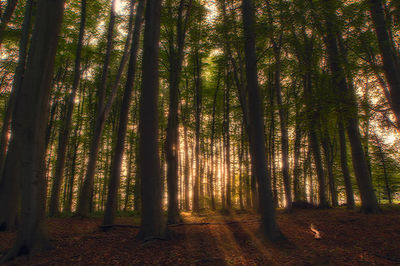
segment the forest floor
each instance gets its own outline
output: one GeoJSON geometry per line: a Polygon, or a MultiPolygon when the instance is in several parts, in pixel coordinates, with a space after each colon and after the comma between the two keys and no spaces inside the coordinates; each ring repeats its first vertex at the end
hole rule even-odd
{"type": "MultiPolygon", "coordinates": [[[[287,240],[272,244],[267,241],[261,241],[257,231],[259,224],[257,215],[243,211],[234,211],[229,215],[207,212],[195,216],[188,213],[183,213],[184,222],[192,224],[169,227],[174,233],[173,239],[168,241],[158,240],[145,242],[135,239],[139,228],[119,226],[105,232],[100,229],[102,218],[81,219],[77,218],[56,218],[48,219],[49,232],[53,239],[54,249],[48,252],[29,257],[20,257],[8,264],[13,265],[120,265],[241,265],[400,265],[400,208],[385,210],[384,214],[368,215],[340,208],[324,210],[296,209],[290,214],[278,211],[278,223],[287,240]],[[321,233],[321,239],[316,239],[310,225],[321,233]]],[[[0,232],[0,254],[4,254],[12,245],[16,233],[0,232]]],[[[133,217],[120,217],[117,221],[118,225],[137,224],[138,219],[133,217]]]]}

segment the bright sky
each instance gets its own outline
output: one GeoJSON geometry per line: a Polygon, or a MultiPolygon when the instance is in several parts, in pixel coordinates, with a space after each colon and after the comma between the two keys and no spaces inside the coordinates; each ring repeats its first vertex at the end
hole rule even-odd
{"type": "Polygon", "coordinates": [[[123,5],[122,0],[116,0],[116,13],[121,14],[123,10],[123,5]]]}

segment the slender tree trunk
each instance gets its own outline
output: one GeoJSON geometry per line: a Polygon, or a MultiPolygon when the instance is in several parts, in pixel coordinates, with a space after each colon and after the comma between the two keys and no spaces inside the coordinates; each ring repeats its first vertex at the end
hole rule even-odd
{"type": "MultiPolygon", "coordinates": [[[[115,217],[115,212],[117,208],[117,196],[120,183],[120,179],[121,167],[125,143],[130,105],[134,86],[134,80],[136,72],[137,56],[139,44],[145,0],[140,0],[137,6],[136,12],[135,23],[133,34],[133,40],[131,46],[130,59],[128,69],[128,75],[125,87],[125,89],[119,116],[119,124],[114,156],[113,157],[111,167],[111,173],[107,197],[107,203],[105,211],[103,224],[108,225],[114,223],[115,217]]],[[[134,0],[131,1],[131,20],[133,20],[133,12],[134,0]]]]}
{"type": "Polygon", "coordinates": [[[15,177],[21,180],[22,192],[21,221],[13,249],[4,257],[3,261],[18,255],[34,253],[47,249],[50,245],[45,226],[45,175],[42,166],[45,156],[45,135],[48,116],[49,99],[59,32],[60,32],[64,8],[64,0],[48,1],[43,0],[39,2],[32,42],[23,83],[18,93],[12,122],[13,136],[10,145],[10,149],[23,150],[20,157],[13,162],[15,167],[20,168],[15,177]]]}
{"type": "Polygon", "coordinates": [[[315,164],[318,182],[319,198],[319,207],[324,208],[328,207],[328,203],[326,195],[325,182],[325,178],[324,174],[320,148],[320,143],[315,126],[315,123],[318,119],[318,112],[313,104],[312,97],[312,72],[313,68],[312,64],[313,48],[313,41],[305,36],[304,38],[305,44],[304,56],[306,69],[303,78],[304,95],[306,103],[306,108],[308,116],[309,141],[315,164]]]}
{"type": "MultiPolygon", "coordinates": [[[[86,172],[80,195],[78,199],[77,215],[84,217],[89,215],[91,203],[91,194],[93,194],[93,189],[95,172],[103,129],[108,113],[107,113],[111,108],[113,98],[111,95],[106,105],[105,102],[105,98],[108,75],[112,49],[115,20],[115,10],[116,0],[112,0],[111,6],[110,19],[107,32],[107,44],[106,53],[103,65],[101,79],[97,93],[97,106],[95,124],[92,138],[91,139],[89,151],[89,158],[86,169],[86,172]],[[106,106],[108,109],[106,112],[106,106]]],[[[123,69],[120,66],[119,72],[123,69]]],[[[121,61],[122,64],[123,59],[121,61]]],[[[129,33],[128,38],[129,40],[129,33]]],[[[114,87],[115,89],[115,82],[114,87]]]]}
{"type": "Polygon", "coordinates": [[[339,120],[339,127],[338,125],[340,144],[340,151],[341,167],[343,175],[345,186],[346,191],[347,207],[349,209],[354,209],[355,205],[354,200],[354,195],[352,186],[351,181],[351,179],[348,167],[347,158],[347,148],[345,136],[345,132],[343,124],[342,117],[340,117],[339,120]]]}
{"type": "Polygon", "coordinates": [[[209,180],[210,184],[210,189],[211,205],[211,209],[214,210],[216,209],[214,191],[214,162],[213,164],[214,158],[214,146],[215,130],[217,99],[220,83],[220,73],[218,73],[217,87],[216,88],[214,93],[213,106],[212,112],[211,133],[211,142],[210,146],[211,152],[210,151],[211,168],[209,180]]]}
{"type": "Polygon", "coordinates": [[[129,140],[129,155],[127,156],[128,162],[127,168],[128,168],[126,183],[125,190],[124,209],[122,210],[126,211],[128,210],[129,204],[129,199],[131,195],[131,191],[132,173],[132,163],[134,155],[134,140],[133,133],[131,133],[128,138],[129,140]]]}
{"type": "Polygon", "coordinates": [[[296,106],[296,120],[295,133],[294,154],[294,172],[293,177],[294,197],[294,201],[298,202],[302,200],[302,195],[300,183],[300,161],[301,145],[302,133],[300,121],[299,106],[296,106]]]}
{"type": "Polygon", "coordinates": [[[158,108],[159,80],[158,69],[159,47],[160,30],[161,0],[148,0],[146,5],[142,71],[142,86],[140,102],[139,139],[139,153],[140,173],[142,192],[142,210],[140,231],[138,237],[142,239],[160,238],[164,238],[166,234],[166,226],[164,222],[162,206],[161,181],[158,136],[158,108]]]}
{"type": "Polygon", "coordinates": [[[200,164],[200,133],[201,113],[202,95],[201,72],[201,67],[202,69],[200,55],[198,50],[194,51],[195,55],[195,61],[194,65],[195,69],[195,91],[196,89],[195,96],[195,104],[196,108],[195,119],[195,137],[196,141],[195,150],[195,159],[196,167],[195,165],[196,170],[194,178],[193,197],[193,212],[199,212],[200,208],[200,164]]]}
{"type": "Polygon", "coordinates": [[[281,155],[282,163],[282,173],[285,192],[286,206],[286,210],[291,210],[292,205],[291,184],[289,172],[289,146],[288,135],[287,116],[287,112],[284,107],[282,101],[282,93],[280,77],[281,73],[281,56],[280,47],[275,43],[274,50],[276,63],[275,78],[275,86],[276,92],[277,102],[279,109],[279,113],[281,133],[281,147],[282,157],[281,155]]]}
{"type": "Polygon", "coordinates": [[[231,155],[230,140],[230,98],[229,100],[230,94],[230,79],[229,70],[227,70],[226,77],[225,98],[224,96],[225,102],[225,116],[224,114],[225,122],[224,132],[225,136],[225,155],[226,165],[225,163],[226,169],[226,193],[225,191],[226,199],[226,207],[229,209],[233,208],[232,207],[232,201],[231,196],[232,192],[231,175],[231,158],[230,153],[231,155]]]}
{"type": "Polygon", "coordinates": [[[252,161],[259,186],[259,203],[261,215],[261,225],[260,229],[263,235],[273,242],[284,238],[276,222],[272,196],[270,175],[267,168],[263,119],[261,98],[258,84],[256,51],[255,46],[255,27],[254,8],[252,0],[242,0],[243,27],[244,33],[245,53],[247,82],[248,104],[251,106],[249,115],[251,128],[249,136],[252,161]]]}
{"type": "Polygon", "coordinates": [[[322,146],[324,151],[325,163],[328,174],[329,186],[331,197],[332,204],[333,208],[338,206],[337,191],[335,182],[335,178],[333,172],[333,159],[334,161],[333,154],[333,150],[331,146],[331,141],[328,132],[325,132],[323,137],[322,138],[322,146]]]}
{"type": "MultiPolygon", "coordinates": [[[[27,55],[28,41],[29,43],[32,15],[32,8],[33,4],[32,0],[28,0],[26,3],[24,18],[21,37],[19,43],[19,50],[18,61],[14,77],[11,94],[10,94],[3,120],[3,126],[1,131],[0,142],[0,182],[1,182],[8,142],[9,142],[9,132],[12,115],[15,103],[15,99],[22,82],[25,69],[26,59],[27,55]]],[[[6,22],[2,18],[2,23],[0,23],[0,50],[1,48],[1,36],[2,34],[1,25],[6,22]]],[[[9,0],[4,16],[5,16],[8,11],[8,6],[13,4],[9,0]]],[[[15,4],[18,1],[14,1],[15,4]]]]}
{"type": "Polygon", "coordinates": [[[13,86],[6,112],[4,119],[0,143],[0,231],[14,229],[17,224],[17,216],[21,193],[19,188],[20,184],[20,180],[17,178],[19,169],[14,166],[14,162],[21,156],[18,152],[23,152],[23,149],[8,149],[9,152],[6,154],[7,149],[9,129],[15,105],[16,99],[23,81],[26,61],[26,55],[30,32],[32,8],[33,4],[32,0],[28,0],[26,4],[25,14],[20,42],[19,55],[18,63],[14,77],[13,86]]]}
{"type": "Polygon", "coordinates": [[[389,184],[389,180],[387,170],[385,158],[385,156],[382,149],[382,145],[380,140],[379,140],[377,136],[374,136],[376,141],[378,150],[378,154],[381,164],[383,170],[384,178],[385,188],[387,195],[389,203],[390,204],[392,204],[393,203],[392,198],[392,192],[389,184]]]}
{"type": "Polygon", "coordinates": [[[371,176],[369,172],[368,165],[362,145],[359,129],[358,112],[358,107],[355,95],[355,90],[352,83],[352,80],[346,80],[346,73],[340,61],[340,57],[345,62],[347,62],[346,54],[342,50],[342,54],[339,53],[337,36],[342,34],[337,31],[335,26],[333,23],[337,20],[336,17],[335,9],[331,0],[324,0],[326,15],[325,21],[327,30],[327,35],[325,39],[327,49],[329,65],[332,73],[334,85],[336,90],[339,95],[338,99],[342,99],[342,103],[340,106],[342,112],[344,112],[344,118],[346,121],[346,125],[345,125],[351,146],[353,166],[360,192],[362,204],[361,208],[364,213],[375,213],[380,212],[380,210],[372,184],[371,176]]]}
{"type": "Polygon", "coordinates": [[[179,97],[178,93],[181,76],[182,62],[183,64],[186,32],[192,0],[189,1],[187,10],[186,11],[186,17],[184,17],[185,5],[185,0],[181,0],[178,8],[177,31],[176,37],[177,41],[176,48],[173,41],[174,37],[174,33],[170,38],[169,45],[169,61],[170,69],[169,84],[170,88],[169,93],[169,106],[168,121],[165,146],[167,166],[168,203],[168,223],[179,223],[181,220],[179,212],[178,197],[178,164],[179,150],[178,142],[179,134],[178,130],[179,124],[178,113],[179,97]]]}
{"type": "Polygon", "coordinates": [[[390,29],[388,23],[385,18],[384,3],[382,0],[369,0],[370,11],[372,19],[373,24],[375,29],[378,40],[378,45],[382,58],[383,63],[383,67],[387,81],[389,85],[390,91],[390,99],[389,103],[391,104],[393,112],[396,118],[398,128],[400,128],[400,61],[398,53],[396,53],[396,48],[394,44],[394,41],[390,34],[390,29]]]}
{"type": "Polygon", "coordinates": [[[74,76],[73,84],[66,108],[66,115],[64,119],[59,137],[56,166],[55,175],[53,181],[50,201],[49,204],[49,216],[54,216],[59,214],[59,202],[60,190],[63,177],[64,173],[65,163],[65,157],[69,138],[71,130],[72,118],[73,111],[75,103],[75,98],[77,90],[79,85],[81,68],[81,55],[83,44],[84,33],[86,21],[86,0],[81,0],[81,10],[80,27],[75,61],[74,76]]]}

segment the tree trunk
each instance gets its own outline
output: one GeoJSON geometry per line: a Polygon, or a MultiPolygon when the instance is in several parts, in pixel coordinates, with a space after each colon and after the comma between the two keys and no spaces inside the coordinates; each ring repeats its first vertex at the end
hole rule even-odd
{"type": "Polygon", "coordinates": [[[288,135],[287,116],[287,112],[284,107],[282,101],[282,93],[280,77],[281,73],[281,56],[280,47],[274,42],[274,51],[276,63],[275,78],[275,85],[277,101],[279,112],[281,135],[282,169],[282,173],[285,192],[286,206],[286,210],[291,210],[292,206],[291,184],[289,172],[289,146],[288,135]]]}
{"type": "MultiPolygon", "coordinates": [[[[91,203],[91,196],[93,192],[94,179],[96,166],[102,134],[107,116],[105,107],[109,107],[108,110],[111,110],[110,102],[112,105],[112,97],[109,98],[107,105],[105,105],[105,96],[112,48],[115,20],[115,6],[116,0],[112,0],[111,6],[110,19],[107,32],[107,44],[106,53],[103,65],[101,79],[97,93],[97,109],[94,129],[90,144],[89,158],[86,169],[86,172],[83,185],[78,200],[77,215],[84,217],[89,215],[91,203]]],[[[120,66],[119,70],[121,70],[120,66]]]]}
{"type": "Polygon", "coordinates": [[[270,176],[267,167],[264,130],[261,98],[258,84],[257,65],[257,61],[255,45],[255,27],[254,8],[252,0],[243,0],[242,3],[243,28],[244,32],[245,53],[248,99],[248,105],[251,106],[249,115],[251,128],[249,137],[252,161],[259,186],[259,204],[261,215],[261,225],[260,229],[263,235],[273,242],[285,238],[276,223],[272,197],[270,176]]]}
{"type": "Polygon", "coordinates": [[[201,112],[202,96],[201,67],[202,69],[200,55],[198,50],[194,51],[195,55],[194,62],[195,71],[194,75],[195,79],[195,104],[196,108],[195,119],[195,137],[196,141],[195,150],[195,164],[196,162],[195,171],[193,192],[193,212],[199,212],[200,208],[200,164],[200,134],[201,112]]]}
{"type": "Polygon", "coordinates": [[[294,154],[294,170],[293,177],[294,197],[294,201],[298,202],[301,201],[304,195],[302,195],[300,183],[300,155],[301,151],[300,149],[301,147],[302,133],[299,110],[299,104],[296,104],[296,120],[295,133],[294,154]]]}
{"type": "Polygon", "coordinates": [[[23,82],[18,94],[12,122],[13,136],[11,141],[10,148],[18,150],[23,149],[20,156],[14,162],[14,167],[20,168],[15,178],[21,180],[22,192],[21,221],[13,249],[4,257],[3,261],[18,255],[35,253],[47,249],[50,245],[44,221],[45,217],[45,175],[42,166],[45,156],[45,137],[48,115],[49,99],[59,32],[60,32],[64,8],[64,0],[49,1],[41,0],[38,6],[35,27],[32,39],[32,43],[23,82]]]}
{"type": "Polygon", "coordinates": [[[214,165],[214,148],[215,128],[216,113],[217,103],[217,98],[220,85],[220,73],[218,73],[217,84],[214,94],[213,105],[212,113],[211,132],[211,140],[210,149],[211,149],[210,153],[211,167],[209,179],[210,185],[211,208],[213,210],[217,209],[216,208],[215,202],[214,187],[214,170],[215,172],[214,165]]]}
{"type": "Polygon", "coordinates": [[[385,187],[389,203],[390,204],[392,204],[392,192],[389,184],[389,180],[387,170],[385,158],[385,156],[382,149],[382,145],[380,140],[379,140],[377,136],[374,136],[375,138],[378,150],[378,154],[381,164],[383,170],[385,187]]]}
{"type": "Polygon", "coordinates": [[[184,17],[185,0],[181,0],[178,9],[178,16],[176,28],[177,32],[176,36],[177,42],[176,46],[173,41],[175,33],[171,33],[169,44],[169,64],[170,68],[169,79],[169,84],[170,88],[169,93],[169,104],[168,121],[165,146],[167,165],[168,204],[168,222],[173,224],[181,222],[179,211],[178,198],[178,164],[179,150],[178,142],[179,134],[178,129],[179,125],[178,114],[179,97],[178,93],[181,76],[182,65],[184,57],[185,39],[188,20],[190,15],[190,11],[192,0],[189,1],[186,13],[186,17],[184,17]]]}
{"type": "Polygon", "coordinates": [[[224,107],[225,113],[224,117],[225,119],[224,127],[225,141],[225,155],[226,165],[225,163],[226,169],[226,189],[225,193],[226,197],[226,208],[231,210],[232,206],[232,201],[231,197],[232,191],[231,186],[232,188],[231,179],[231,159],[230,152],[231,154],[230,145],[230,98],[229,100],[230,94],[230,74],[228,69],[226,73],[226,77],[225,98],[224,96],[225,104],[225,109],[224,107]]]}
{"type": "Polygon", "coordinates": [[[342,117],[340,117],[339,120],[339,124],[338,131],[339,129],[340,147],[340,151],[341,167],[343,175],[345,185],[347,204],[347,208],[350,209],[354,209],[355,205],[354,200],[354,195],[352,186],[351,181],[351,179],[348,167],[347,158],[347,148],[345,136],[345,132],[343,124],[342,117]]]}
{"type": "Polygon", "coordinates": [[[52,186],[51,196],[49,204],[49,216],[51,217],[59,214],[59,204],[60,190],[63,177],[64,173],[65,163],[65,157],[69,138],[71,130],[72,118],[73,111],[75,103],[75,98],[77,90],[79,85],[81,68],[81,55],[83,44],[84,33],[86,21],[86,0],[82,0],[81,5],[81,13],[79,34],[75,60],[74,77],[73,83],[71,91],[66,108],[67,109],[65,118],[64,118],[59,137],[57,155],[56,168],[52,186]]]}
{"type": "Polygon", "coordinates": [[[332,204],[333,208],[338,206],[337,191],[335,182],[335,178],[333,172],[333,160],[334,162],[333,153],[333,148],[330,146],[332,145],[330,140],[329,133],[325,132],[323,137],[322,138],[322,145],[324,153],[325,163],[328,174],[329,186],[331,197],[332,204]]]}
{"type": "MultiPolygon", "coordinates": [[[[313,156],[316,168],[318,182],[319,198],[319,207],[324,208],[328,207],[328,203],[326,195],[325,183],[325,179],[322,162],[321,155],[319,138],[318,137],[315,126],[315,121],[317,121],[318,116],[318,112],[317,108],[313,105],[312,96],[313,95],[312,88],[312,75],[313,67],[312,63],[313,49],[313,41],[304,36],[305,45],[304,54],[305,65],[306,69],[303,78],[304,95],[306,103],[306,107],[308,118],[309,141],[313,156]]],[[[299,59],[302,58],[299,54],[299,59]]]]}
{"type": "Polygon", "coordinates": [[[327,48],[328,60],[335,89],[338,94],[338,99],[341,99],[340,110],[344,113],[344,117],[346,124],[346,128],[351,146],[353,166],[360,192],[362,204],[361,208],[364,213],[375,213],[380,212],[380,210],[372,184],[371,176],[369,172],[368,165],[362,145],[359,129],[358,112],[358,105],[356,100],[355,91],[351,80],[346,80],[346,73],[340,61],[340,57],[344,62],[348,62],[344,52],[339,53],[337,36],[342,34],[337,31],[334,22],[337,20],[335,10],[333,6],[331,0],[326,0],[324,1],[326,12],[327,10],[325,21],[327,32],[325,40],[327,48]]]}
{"type": "MultiPolygon", "coordinates": [[[[128,74],[121,106],[120,108],[118,132],[114,155],[111,166],[111,173],[108,191],[107,202],[105,211],[103,224],[107,225],[109,224],[113,224],[115,219],[115,214],[117,207],[117,197],[120,180],[121,167],[127,129],[129,111],[134,85],[134,80],[136,72],[137,56],[139,44],[145,0],[140,0],[137,6],[136,12],[135,23],[133,34],[133,40],[131,46],[130,59],[128,69],[128,74]]],[[[134,0],[131,1],[131,20],[133,20],[133,12],[134,0]]]]}
{"type": "Polygon", "coordinates": [[[384,8],[382,0],[369,0],[370,11],[372,19],[375,29],[378,41],[378,45],[382,58],[383,63],[383,67],[387,81],[389,85],[391,98],[389,102],[395,115],[397,122],[397,127],[400,128],[400,60],[398,54],[396,54],[396,48],[394,42],[389,33],[388,24],[385,18],[384,8]]]}
{"type": "Polygon", "coordinates": [[[19,56],[18,63],[14,77],[13,86],[6,112],[4,119],[0,142],[0,224],[0,231],[14,229],[17,224],[17,214],[19,207],[21,193],[19,189],[20,180],[16,178],[18,175],[19,168],[14,166],[14,162],[21,156],[17,152],[24,152],[20,148],[19,150],[8,148],[9,151],[6,155],[7,148],[9,129],[15,105],[16,99],[23,81],[26,61],[26,54],[29,38],[29,34],[31,26],[31,19],[33,2],[30,0],[26,4],[25,15],[22,30],[22,35],[20,41],[19,56]]]}
{"type": "Polygon", "coordinates": [[[142,192],[142,210],[140,231],[138,237],[142,239],[163,238],[166,236],[166,226],[164,222],[162,205],[161,182],[158,136],[158,119],[159,73],[158,69],[159,49],[160,28],[161,4],[161,0],[148,0],[146,5],[145,24],[142,70],[142,86],[140,102],[139,139],[139,155],[140,173],[142,192]]]}

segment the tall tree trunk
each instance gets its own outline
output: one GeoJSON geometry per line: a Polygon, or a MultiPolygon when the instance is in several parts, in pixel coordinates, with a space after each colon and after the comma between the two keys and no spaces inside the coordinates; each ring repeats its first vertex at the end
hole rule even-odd
{"type": "Polygon", "coordinates": [[[193,192],[193,212],[199,212],[200,208],[200,164],[200,132],[202,96],[202,92],[201,71],[202,65],[200,55],[198,50],[194,51],[195,55],[194,62],[195,71],[194,75],[195,79],[195,104],[196,108],[195,119],[195,140],[196,138],[195,147],[195,160],[196,164],[195,169],[194,183],[193,192]]]}
{"type": "Polygon", "coordinates": [[[184,174],[184,199],[185,205],[184,209],[187,211],[191,210],[190,209],[190,205],[189,188],[189,177],[190,173],[189,156],[188,140],[187,133],[187,126],[188,125],[184,124],[184,151],[185,155],[184,174]]]}
{"type": "Polygon", "coordinates": [[[32,38],[32,42],[23,83],[18,93],[12,122],[13,135],[10,145],[10,149],[23,150],[13,163],[19,170],[14,177],[21,180],[22,192],[21,221],[13,249],[4,257],[3,261],[18,255],[34,253],[47,249],[50,245],[45,226],[45,175],[42,166],[45,156],[45,137],[49,105],[49,99],[59,32],[60,32],[64,8],[64,0],[49,1],[41,0],[38,5],[35,27],[32,38]]]}
{"type": "Polygon", "coordinates": [[[224,129],[225,139],[224,137],[225,143],[225,155],[226,165],[225,163],[226,169],[226,189],[225,193],[226,197],[226,205],[227,209],[231,209],[232,207],[232,201],[231,197],[232,191],[231,177],[232,179],[231,172],[231,158],[230,153],[231,155],[230,140],[230,85],[230,74],[228,69],[226,73],[226,77],[225,98],[224,96],[225,104],[225,109],[224,107],[225,112],[224,119],[225,117],[224,129]]]}
{"type": "Polygon", "coordinates": [[[288,136],[287,115],[287,111],[286,111],[282,101],[282,92],[280,76],[281,74],[281,48],[274,41],[274,51],[276,63],[275,78],[275,86],[276,92],[277,102],[279,109],[279,114],[281,133],[281,147],[282,157],[281,155],[282,163],[282,173],[285,192],[286,206],[286,210],[291,210],[292,205],[291,184],[289,172],[289,143],[288,136]]]}
{"type": "Polygon", "coordinates": [[[331,197],[332,204],[333,208],[338,206],[337,191],[335,182],[335,178],[333,172],[333,160],[334,162],[333,154],[333,150],[330,138],[328,132],[325,132],[323,137],[322,138],[322,145],[324,153],[325,163],[328,174],[329,186],[331,197]]]}
{"type": "Polygon", "coordinates": [[[214,147],[215,129],[217,101],[217,98],[220,85],[220,72],[218,72],[217,85],[214,93],[213,106],[212,112],[211,133],[211,138],[210,149],[211,149],[210,153],[211,167],[209,179],[210,187],[211,207],[212,211],[216,209],[215,201],[214,188],[214,171],[217,169],[214,169],[214,147]]]}
{"type": "Polygon", "coordinates": [[[176,37],[177,41],[176,46],[173,41],[175,33],[171,33],[169,44],[169,64],[170,68],[169,79],[169,101],[168,122],[166,136],[165,149],[166,153],[167,169],[168,201],[168,223],[179,223],[181,220],[179,212],[178,197],[178,164],[179,150],[178,142],[179,134],[178,129],[179,125],[178,112],[179,95],[178,95],[181,76],[182,65],[184,57],[184,52],[186,32],[188,20],[189,19],[192,0],[189,1],[185,17],[184,15],[186,0],[181,0],[179,5],[177,23],[176,27],[177,31],[176,37]]]}
{"type": "Polygon", "coordinates": [[[384,6],[382,0],[369,0],[370,11],[372,19],[375,29],[378,40],[378,45],[382,58],[383,63],[383,67],[387,81],[389,85],[390,91],[390,98],[389,102],[395,115],[397,122],[398,129],[400,126],[400,60],[395,48],[394,41],[389,32],[390,31],[389,26],[385,18],[384,6]]]}
{"type": "Polygon", "coordinates": [[[382,149],[382,145],[380,140],[379,140],[377,136],[374,136],[374,139],[375,138],[378,150],[378,154],[381,164],[383,170],[384,178],[385,188],[387,195],[389,203],[390,204],[392,204],[393,203],[392,198],[392,192],[389,184],[389,180],[387,170],[385,155],[382,149]]]}
{"type": "MultiPolygon", "coordinates": [[[[133,33],[133,40],[131,46],[130,59],[128,69],[128,74],[121,106],[120,108],[118,132],[114,155],[112,160],[110,181],[108,187],[107,202],[105,211],[103,224],[108,225],[114,223],[117,206],[117,196],[120,183],[120,177],[121,167],[127,129],[129,111],[134,85],[134,80],[136,72],[137,56],[139,44],[145,0],[140,0],[137,6],[135,21],[135,25],[133,33]]],[[[131,3],[131,20],[133,20],[133,12],[134,0],[132,0],[131,3]]]]}
{"type": "Polygon", "coordinates": [[[97,106],[95,124],[90,144],[89,160],[87,164],[85,178],[78,201],[77,215],[84,217],[89,215],[91,203],[91,195],[93,192],[94,179],[101,139],[105,123],[112,106],[118,86],[120,77],[121,77],[127,57],[131,35],[131,24],[129,27],[129,31],[124,51],[124,54],[121,60],[116,79],[113,85],[112,91],[107,103],[105,103],[105,98],[107,82],[111,57],[111,53],[113,44],[113,39],[115,20],[115,10],[116,0],[113,0],[111,4],[110,19],[107,32],[107,44],[106,53],[103,65],[101,79],[97,93],[97,106]]]}
{"type": "Polygon", "coordinates": [[[49,204],[49,217],[54,216],[59,214],[59,204],[60,190],[63,177],[64,173],[65,163],[65,157],[69,138],[71,130],[72,118],[73,111],[75,103],[75,98],[76,94],[79,84],[81,72],[81,56],[86,20],[86,0],[81,0],[81,13],[79,34],[75,60],[74,75],[73,83],[70,95],[68,101],[66,105],[66,115],[63,121],[59,137],[57,155],[56,168],[52,186],[51,196],[49,204]]]}
{"type": "Polygon", "coordinates": [[[340,143],[340,153],[341,167],[343,175],[345,185],[347,204],[347,208],[350,209],[354,209],[355,205],[354,200],[354,195],[352,186],[351,179],[348,167],[347,156],[347,148],[345,134],[342,117],[339,117],[339,125],[338,127],[340,143]]]}
{"type": "Polygon", "coordinates": [[[342,34],[336,30],[334,22],[337,21],[336,16],[336,11],[331,0],[327,0],[323,1],[326,12],[326,16],[325,21],[327,32],[325,40],[327,48],[328,60],[336,92],[339,94],[338,99],[342,99],[342,103],[340,106],[342,112],[344,112],[344,117],[346,124],[346,128],[351,146],[353,166],[360,192],[362,204],[361,208],[364,213],[375,213],[380,212],[380,210],[373,187],[371,177],[369,172],[368,165],[362,145],[359,129],[358,112],[358,105],[356,100],[355,91],[351,80],[346,80],[346,73],[341,63],[340,58],[345,62],[347,62],[346,54],[342,51],[342,54],[339,53],[338,44],[338,36],[342,34]]]}
{"type": "Polygon", "coordinates": [[[257,65],[257,61],[255,45],[255,27],[254,8],[252,0],[243,0],[242,3],[243,28],[244,32],[245,53],[248,99],[248,105],[251,106],[249,115],[251,128],[249,137],[252,161],[254,165],[255,174],[257,177],[259,194],[259,203],[261,215],[261,224],[260,228],[263,235],[273,242],[285,238],[276,224],[275,212],[272,198],[270,174],[268,173],[266,155],[264,130],[261,98],[258,84],[257,65]]]}
{"type": "Polygon", "coordinates": [[[142,86],[140,102],[139,139],[139,155],[140,173],[142,192],[142,210],[140,231],[138,236],[142,239],[160,238],[164,238],[166,234],[166,226],[164,222],[162,204],[160,162],[159,158],[158,129],[158,115],[159,73],[158,69],[159,47],[160,30],[161,0],[148,0],[146,5],[145,24],[143,53],[142,72],[142,86]]]}
{"type": "Polygon", "coordinates": [[[9,129],[14,109],[17,96],[21,87],[24,75],[25,69],[27,49],[29,38],[29,34],[31,26],[31,20],[33,0],[28,0],[26,4],[25,14],[20,42],[19,55],[18,63],[14,77],[13,86],[6,112],[4,119],[0,142],[0,224],[0,231],[14,229],[16,225],[18,208],[21,194],[19,188],[20,180],[17,178],[18,174],[18,168],[14,166],[14,162],[21,156],[17,153],[24,150],[8,149],[9,151],[6,155],[7,148],[9,129]]]}
{"type": "MultiPolygon", "coordinates": [[[[319,207],[324,208],[328,207],[328,203],[326,195],[325,182],[325,178],[324,174],[320,148],[320,143],[315,126],[315,122],[318,118],[318,112],[313,104],[312,97],[313,94],[312,89],[313,84],[312,81],[312,75],[313,67],[312,63],[313,49],[313,40],[308,38],[304,36],[305,45],[304,54],[304,61],[306,69],[303,78],[304,95],[306,103],[306,107],[308,118],[309,141],[315,164],[317,174],[319,195],[319,207]]],[[[311,194],[311,199],[313,196],[311,194]]]]}
{"type": "Polygon", "coordinates": [[[301,173],[300,164],[301,143],[302,137],[302,132],[300,118],[299,104],[296,104],[296,120],[295,133],[294,154],[294,170],[293,177],[294,197],[294,201],[298,202],[302,200],[303,197],[301,188],[300,183],[300,171],[301,173]]]}

